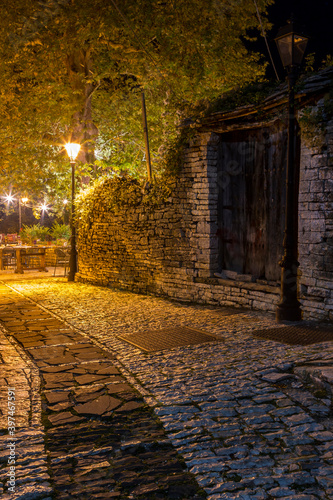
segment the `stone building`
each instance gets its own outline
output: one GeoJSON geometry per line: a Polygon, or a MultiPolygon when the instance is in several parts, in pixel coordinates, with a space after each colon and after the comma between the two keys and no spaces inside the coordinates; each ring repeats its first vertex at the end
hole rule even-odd
{"type": "MultiPolygon", "coordinates": [[[[274,312],[280,296],[280,267],[278,263],[283,253],[282,247],[285,211],[285,179],[287,143],[286,117],[287,91],[283,86],[256,105],[250,104],[231,111],[214,113],[195,125],[195,135],[185,149],[185,160],[171,197],[159,206],[137,205],[109,209],[102,199],[91,217],[88,231],[79,231],[79,267],[78,280],[145,293],[152,293],[182,300],[208,304],[241,306],[274,312]]],[[[304,81],[297,92],[298,126],[296,160],[299,167],[298,233],[299,263],[299,294],[304,319],[333,320],[333,162],[333,111],[331,100],[333,68],[330,67],[304,81]]]]}

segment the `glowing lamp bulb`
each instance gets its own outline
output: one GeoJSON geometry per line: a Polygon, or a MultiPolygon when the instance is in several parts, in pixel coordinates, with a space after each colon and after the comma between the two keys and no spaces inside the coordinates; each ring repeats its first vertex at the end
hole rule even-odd
{"type": "Polygon", "coordinates": [[[65,148],[69,157],[71,162],[74,162],[80,150],[80,144],[74,143],[67,143],[65,146],[65,148]]]}

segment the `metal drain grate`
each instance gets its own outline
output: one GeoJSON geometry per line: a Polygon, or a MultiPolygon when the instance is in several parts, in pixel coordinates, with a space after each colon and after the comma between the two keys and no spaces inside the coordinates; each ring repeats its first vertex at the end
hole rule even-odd
{"type": "Polygon", "coordinates": [[[147,352],[157,351],[179,347],[223,340],[211,334],[187,327],[180,326],[178,327],[166,328],[157,330],[142,332],[123,337],[119,336],[118,338],[139,348],[147,352]]]}
{"type": "Polygon", "coordinates": [[[322,342],[333,341],[333,329],[324,327],[298,326],[288,326],[286,327],[274,328],[263,330],[258,330],[251,333],[255,336],[262,339],[271,340],[292,345],[308,345],[322,342]]]}

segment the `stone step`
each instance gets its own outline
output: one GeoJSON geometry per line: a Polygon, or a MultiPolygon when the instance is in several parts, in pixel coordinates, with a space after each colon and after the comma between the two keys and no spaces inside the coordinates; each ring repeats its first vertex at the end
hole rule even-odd
{"type": "Polygon", "coordinates": [[[303,365],[295,367],[294,373],[301,378],[306,382],[312,386],[314,390],[318,392],[323,391],[323,396],[331,400],[332,405],[333,385],[333,366],[332,361],[315,360],[303,365]]]}

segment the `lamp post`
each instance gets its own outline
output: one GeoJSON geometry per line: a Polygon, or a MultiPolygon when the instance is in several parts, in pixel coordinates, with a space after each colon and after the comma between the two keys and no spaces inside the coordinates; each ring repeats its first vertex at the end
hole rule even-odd
{"type": "Polygon", "coordinates": [[[65,199],[63,201],[64,212],[63,210],[63,223],[65,226],[66,222],[66,207],[68,203],[68,201],[69,200],[65,199]]]}
{"type": "MultiPolygon", "coordinates": [[[[10,194],[9,194],[5,196],[4,199],[8,206],[8,210],[10,205],[10,204],[15,202],[16,200],[16,198],[10,194]]],[[[21,229],[21,211],[20,200],[18,197],[18,208],[19,216],[18,229],[18,233],[20,233],[21,229]]]]}
{"type": "Polygon", "coordinates": [[[29,201],[27,197],[23,197],[21,200],[20,197],[18,201],[19,205],[19,233],[21,232],[22,226],[22,207],[25,207],[27,202],[29,201]]]}
{"type": "Polygon", "coordinates": [[[283,321],[300,321],[302,317],[302,313],[298,299],[298,291],[297,270],[299,265],[298,258],[298,239],[297,235],[298,225],[298,172],[295,163],[295,130],[294,89],[297,78],[298,69],[302,62],[308,39],[304,36],[298,34],[292,21],[288,21],[288,25],[280,29],[275,40],[283,65],[287,72],[288,86],[288,139],[286,185],[286,204],[285,227],[283,244],[284,254],[282,259],[279,263],[282,269],[281,276],[281,298],[276,311],[276,318],[278,322],[283,321]]]}
{"type": "Polygon", "coordinates": [[[71,242],[70,255],[69,268],[68,281],[74,281],[77,268],[76,238],[75,231],[75,225],[74,221],[75,209],[74,205],[75,195],[75,161],[79,152],[80,148],[80,144],[70,143],[66,143],[65,147],[70,160],[71,168],[71,188],[72,192],[71,203],[71,242]]]}

